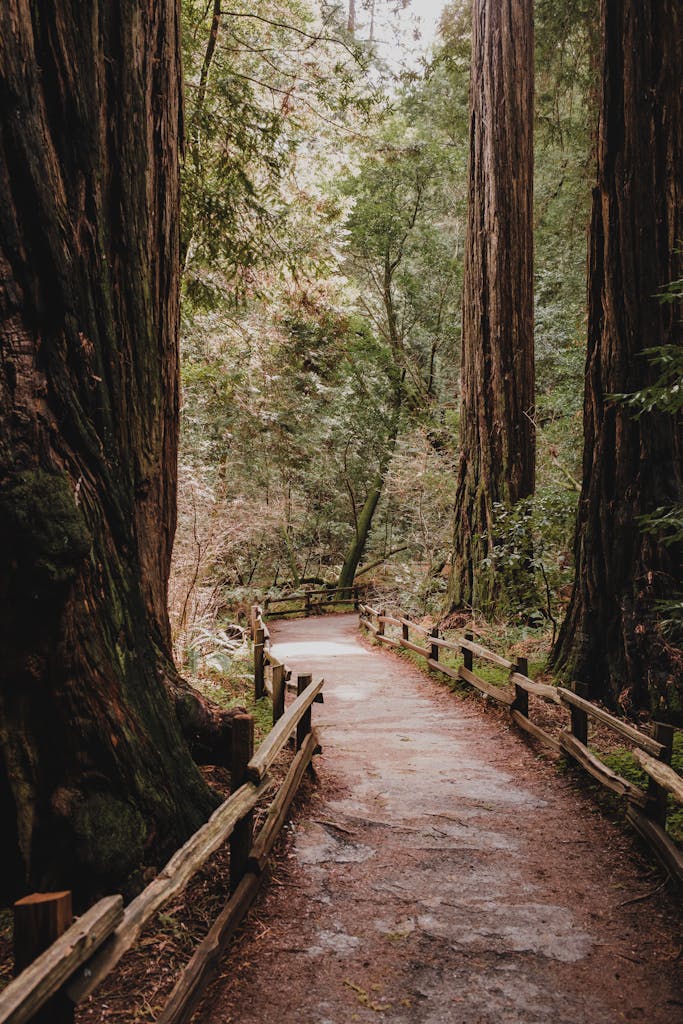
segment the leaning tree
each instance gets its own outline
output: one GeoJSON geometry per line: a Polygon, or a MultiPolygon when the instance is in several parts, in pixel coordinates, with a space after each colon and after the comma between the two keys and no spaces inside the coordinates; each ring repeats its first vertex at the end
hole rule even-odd
{"type": "Polygon", "coordinates": [[[533,493],[535,480],[533,305],[533,136],[534,57],[533,0],[511,0],[503,5],[495,0],[474,0],[472,7],[472,36],[468,218],[463,291],[460,446],[461,451],[456,490],[454,547],[448,601],[451,608],[474,606],[488,611],[507,599],[520,580],[496,568],[497,510],[510,507],[533,493]]]}
{"type": "Polygon", "coordinates": [[[679,350],[683,342],[681,303],[662,301],[667,286],[683,277],[683,12],[677,0],[601,0],[601,103],[598,137],[598,164],[590,233],[588,287],[588,347],[585,390],[583,475],[575,543],[576,578],[569,608],[553,657],[555,665],[588,685],[591,695],[613,702],[623,690],[638,702],[681,706],[681,660],[658,628],[659,602],[671,598],[681,585],[682,546],[646,523],[658,510],[683,505],[681,415],[653,409],[636,417],[630,404],[614,397],[644,391],[659,375],[650,350],[679,350]]]}
{"type": "Polygon", "coordinates": [[[172,662],[166,600],[175,511],[178,380],[177,372],[179,152],[182,128],[177,0],[43,4],[38,0],[4,0],[0,8],[0,539],[0,818],[8,867],[1,880],[6,891],[70,884],[84,895],[119,882],[144,858],[153,863],[198,825],[215,801],[190,755],[228,729],[177,676],[172,662]]]}

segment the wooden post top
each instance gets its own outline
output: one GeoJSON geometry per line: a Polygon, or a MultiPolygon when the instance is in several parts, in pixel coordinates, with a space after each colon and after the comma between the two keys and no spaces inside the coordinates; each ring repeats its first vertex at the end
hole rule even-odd
{"type": "Polygon", "coordinates": [[[58,902],[64,901],[71,898],[71,890],[53,892],[43,893],[33,893],[22,898],[16,901],[14,906],[24,906],[36,904],[58,902]]]}

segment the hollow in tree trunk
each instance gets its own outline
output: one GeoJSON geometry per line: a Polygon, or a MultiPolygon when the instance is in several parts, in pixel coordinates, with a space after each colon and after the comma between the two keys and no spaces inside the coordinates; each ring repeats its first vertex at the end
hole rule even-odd
{"type": "Polygon", "coordinates": [[[681,303],[662,303],[662,288],[683,277],[683,112],[681,94],[683,75],[683,13],[677,0],[601,0],[602,73],[597,176],[590,233],[588,289],[588,347],[585,391],[583,476],[575,543],[576,577],[570,604],[553,656],[555,667],[587,684],[591,695],[613,703],[622,692],[622,702],[680,709],[683,696],[680,663],[657,629],[659,599],[670,597],[681,587],[682,545],[664,546],[662,538],[639,524],[639,517],[683,502],[681,418],[654,411],[635,418],[631,409],[609,396],[637,392],[651,383],[656,375],[644,351],[653,347],[683,344],[681,303]]]}
{"type": "Polygon", "coordinates": [[[533,77],[534,45],[532,0],[512,0],[504,5],[494,0],[474,0],[470,107],[469,199],[463,299],[460,444],[461,449],[456,492],[454,546],[448,601],[449,608],[475,607],[489,612],[502,605],[525,603],[530,575],[525,571],[514,571],[494,559],[498,528],[496,521],[498,507],[508,509],[534,492],[535,470],[533,314],[533,77]]]}
{"type": "Polygon", "coordinates": [[[0,737],[0,812],[6,868],[1,879],[4,896],[32,889],[71,887],[84,898],[117,887],[141,861],[157,863],[199,825],[215,802],[190,756],[180,721],[197,749],[223,735],[224,723],[179,679],[173,666],[166,600],[175,511],[178,404],[178,160],[182,129],[177,5],[174,0],[146,0],[133,4],[3,0],[0,10],[0,496],[0,737]]]}

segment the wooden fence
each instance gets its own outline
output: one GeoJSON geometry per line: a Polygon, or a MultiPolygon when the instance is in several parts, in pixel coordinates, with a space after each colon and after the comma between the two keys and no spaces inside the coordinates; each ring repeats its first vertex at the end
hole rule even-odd
{"type": "Polygon", "coordinates": [[[280,597],[266,597],[263,604],[264,613],[280,618],[290,615],[302,615],[308,616],[322,613],[327,609],[340,605],[352,604],[356,611],[359,606],[360,586],[354,585],[341,588],[325,588],[313,590],[304,590],[298,593],[280,597]]]}
{"type": "Polygon", "coordinates": [[[400,615],[392,616],[364,604],[359,604],[360,623],[372,633],[381,644],[412,651],[424,657],[430,668],[469,685],[508,710],[512,722],[539,742],[557,753],[563,753],[605,787],[628,800],[626,818],[653,850],[672,877],[683,883],[683,853],[666,830],[669,796],[683,805],[683,778],[670,767],[673,739],[673,726],[655,722],[652,737],[628,724],[583,697],[579,692],[534,681],[528,677],[527,659],[519,658],[513,662],[475,642],[471,634],[452,640],[440,637],[438,629],[428,629],[400,615]],[[648,789],[642,789],[612,770],[588,745],[588,720],[597,721],[614,731],[634,748],[633,756],[648,778],[648,789]],[[567,727],[556,737],[532,721],[529,715],[529,695],[565,708],[568,713],[567,727]],[[494,665],[508,673],[507,685],[499,686],[485,680],[473,670],[475,659],[494,665]],[[462,656],[462,663],[456,668],[442,663],[438,657],[441,650],[454,651],[462,656]],[[386,626],[395,627],[396,635],[387,635],[386,626]],[[411,632],[420,638],[419,644],[410,639],[411,632]]]}
{"type": "MultiPolygon", "coordinates": [[[[269,652],[266,660],[272,672],[273,728],[254,752],[254,723],[251,715],[238,715],[233,719],[231,793],[210,818],[175,854],[154,880],[125,909],[120,895],[103,898],[72,924],[70,893],[35,894],[17,902],[15,912],[15,967],[22,970],[0,994],[0,1024],[20,1024],[31,1021],[64,1024],[74,1021],[74,1007],[92,993],[134,945],[151,917],[172,897],[178,895],[207,860],[228,839],[230,843],[230,899],[180,975],[158,1020],[159,1024],[179,1024],[190,1019],[229,942],[260,888],[268,859],[305,772],[320,749],[311,721],[312,703],[321,700],[324,680],[313,682],[311,675],[301,675],[291,684],[291,672],[269,652]],[[294,733],[296,751],[257,835],[253,837],[253,811],[263,796],[276,785],[268,770],[294,733]],[[296,698],[285,709],[285,685],[296,692],[296,698]]],[[[264,685],[262,660],[261,695],[264,685]]]]}

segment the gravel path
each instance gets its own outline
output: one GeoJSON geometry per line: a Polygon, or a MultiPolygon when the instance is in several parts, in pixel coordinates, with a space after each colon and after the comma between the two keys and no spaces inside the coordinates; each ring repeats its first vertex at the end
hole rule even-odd
{"type": "Polygon", "coordinates": [[[384,1021],[400,1024],[614,1024],[619,1021],[672,1024],[683,1021],[683,993],[680,986],[681,942],[670,892],[655,893],[661,879],[640,859],[634,842],[604,818],[575,786],[510,730],[504,718],[452,693],[394,654],[374,649],[360,639],[355,616],[338,616],[274,624],[274,651],[297,671],[326,676],[325,705],[313,708],[325,755],[317,759],[318,781],[300,808],[265,893],[209,995],[201,1020],[207,1024],[275,1024],[288,1019],[315,1024],[384,1021]]]}

